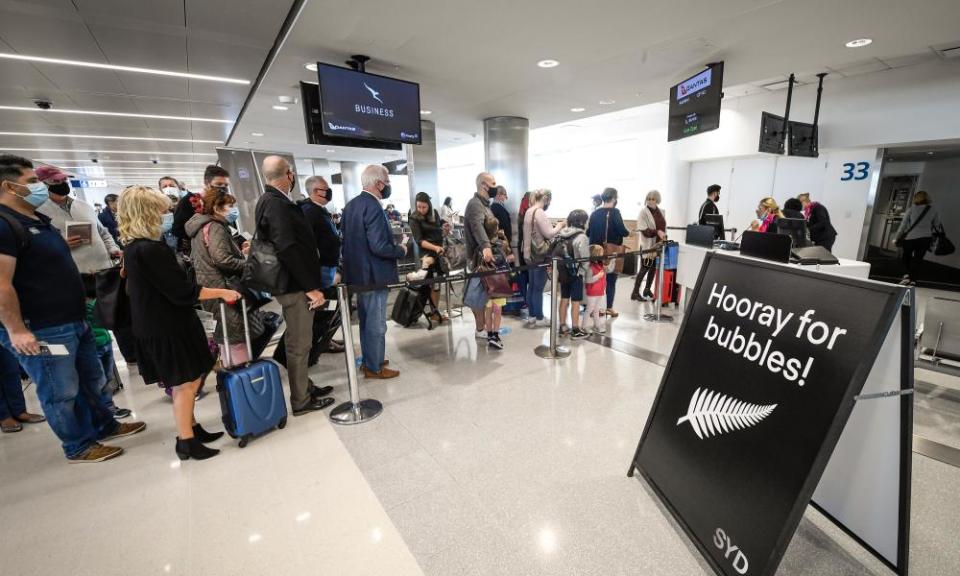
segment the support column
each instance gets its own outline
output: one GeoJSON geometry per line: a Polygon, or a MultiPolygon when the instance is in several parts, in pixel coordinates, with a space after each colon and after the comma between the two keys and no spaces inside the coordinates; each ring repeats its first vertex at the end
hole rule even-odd
{"type": "Polygon", "coordinates": [[[361,175],[363,167],[360,163],[352,161],[344,161],[340,162],[342,182],[344,197],[344,205],[355,197],[360,195],[362,191],[361,175]]]}
{"type": "Polygon", "coordinates": [[[418,145],[404,145],[409,184],[409,192],[411,209],[415,207],[415,197],[418,192],[425,192],[430,195],[433,206],[438,209],[443,200],[439,196],[436,134],[434,121],[421,120],[421,127],[422,143],[418,145]]]}
{"type": "Polygon", "coordinates": [[[513,236],[510,242],[515,246],[517,242],[518,232],[517,214],[522,196],[528,191],[528,160],[529,122],[527,118],[513,117],[494,117],[484,119],[485,167],[495,177],[498,184],[506,188],[508,196],[507,207],[510,213],[513,226],[513,236]]]}

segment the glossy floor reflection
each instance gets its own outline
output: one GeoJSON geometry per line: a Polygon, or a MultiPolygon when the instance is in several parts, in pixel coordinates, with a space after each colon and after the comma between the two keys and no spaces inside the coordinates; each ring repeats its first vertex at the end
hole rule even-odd
{"type": "MultiPolygon", "coordinates": [[[[545,361],[533,355],[533,348],[546,340],[546,331],[525,330],[516,319],[504,321],[511,330],[503,352],[492,351],[475,339],[470,311],[464,318],[438,329],[389,327],[388,356],[403,375],[390,382],[363,382],[361,395],[381,400],[387,408],[380,418],[364,426],[336,429],[427,575],[602,575],[623,574],[684,575],[712,573],[641,481],[625,477],[662,373],[661,366],[589,341],[564,341],[573,354],[563,361],[545,361]]],[[[939,576],[951,564],[960,563],[960,551],[953,540],[960,511],[956,498],[946,498],[943,491],[960,489],[960,470],[916,455],[912,573],[939,576]]],[[[778,574],[886,574],[890,572],[817,513],[810,510],[788,550],[778,574]]],[[[648,323],[641,318],[653,305],[629,303],[625,279],[616,305],[622,316],[608,326],[608,337],[668,355],[681,323],[648,323]]]]}
{"type": "MultiPolygon", "coordinates": [[[[285,429],[252,441],[244,450],[229,438],[213,444],[223,452],[213,460],[179,462],[173,451],[174,429],[170,402],[154,387],[148,387],[120,366],[128,386],[115,398],[118,405],[135,409],[135,417],[149,423],[146,432],[114,443],[128,449],[120,458],[99,464],[72,465],[65,462],[57,442],[46,425],[32,425],[19,433],[0,436],[0,568],[3,575],[97,576],[114,575],[250,576],[326,574],[363,575],[399,574],[419,576],[422,572],[323,413],[292,419],[285,429]]],[[[218,400],[215,392],[198,403],[198,419],[210,430],[222,429],[218,400]]],[[[29,403],[36,408],[35,394],[28,389],[29,403]]]]}

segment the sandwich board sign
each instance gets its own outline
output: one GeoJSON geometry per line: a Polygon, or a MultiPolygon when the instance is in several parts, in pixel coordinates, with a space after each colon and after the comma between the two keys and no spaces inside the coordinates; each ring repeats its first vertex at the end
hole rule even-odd
{"type": "Polygon", "coordinates": [[[899,312],[905,292],[901,287],[812,272],[798,267],[711,253],[705,262],[630,469],[640,472],[716,572],[728,576],[773,576],[828,463],[881,347],[899,312]]]}

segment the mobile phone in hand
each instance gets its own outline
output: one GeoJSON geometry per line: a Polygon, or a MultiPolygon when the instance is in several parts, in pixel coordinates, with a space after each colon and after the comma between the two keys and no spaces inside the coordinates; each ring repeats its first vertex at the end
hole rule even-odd
{"type": "Polygon", "coordinates": [[[69,352],[66,346],[61,344],[49,344],[45,342],[38,342],[40,349],[40,355],[51,356],[68,356],[69,352]]]}

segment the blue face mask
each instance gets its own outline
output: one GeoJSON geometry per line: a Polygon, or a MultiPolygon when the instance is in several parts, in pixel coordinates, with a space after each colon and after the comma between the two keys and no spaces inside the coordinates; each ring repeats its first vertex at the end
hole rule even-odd
{"type": "Polygon", "coordinates": [[[161,235],[166,234],[170,232],[172,228],[173,222],[174,217],[172,213],[166,213],[162,215],[161,228],[161,235]]]}
{"type": "Polygon", "coordinates": [[[46,202],[49,197],[49,193],[47,185],[42,182],[35,182],[24,185],[30,192],[25,196],[17,195],[35,208],[38,208],[46,202]]]}
{"type": "Polygon", "coordinates": [[[225,216],[225,219],[227,223],[232,225],[238,220],[239,216],[239,208],[234,204],[229,210],[225,216]]]}

